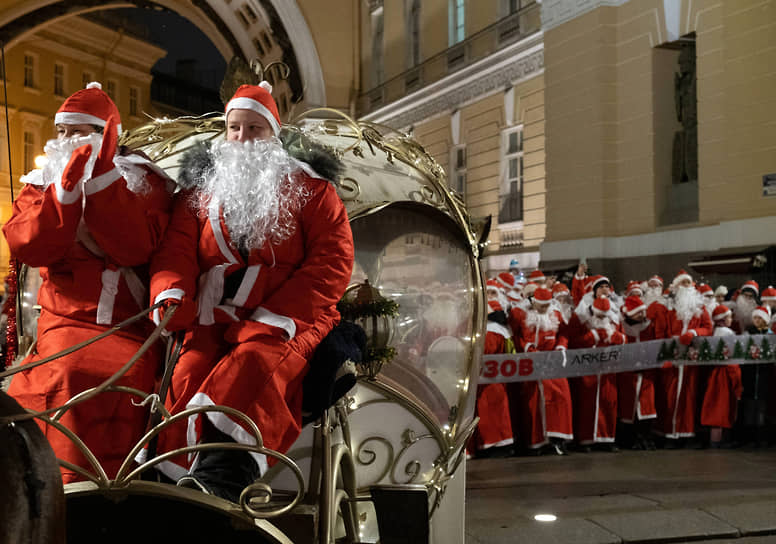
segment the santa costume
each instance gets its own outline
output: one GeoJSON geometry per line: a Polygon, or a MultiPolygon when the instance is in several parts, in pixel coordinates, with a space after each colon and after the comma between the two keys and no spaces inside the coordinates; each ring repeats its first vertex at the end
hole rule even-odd
{"type": "MultiPolygon", "coordinates": [[[[701,416],[701,425],[725,429],[732,429],[737,417],[737,406],[743,390],[740,365],[713,365],[708,375],[707,384],[702,403],[701,416]]],[[[726,319],[732,315],[731,309],[723,305],[717,305],[713,312],[713,320],[716,325],[713,332],[714,338],[736,334],[729,327],[724,324],[726,319]]]]}
{"type": "MultiPolygon", "coordinates": [[[[281,123],[269,83],[263,82],[258,86],[242,85],[226,105],[227,122],[233,110],[253,111],[269,122],[275,137],[268,140],[225,141],[192,150],[183,160],[180,182],[184,188],[177,197],[167,236],[152,263],[151,291],[154,301],[171,301],[179,304],[172,328],[189,328],[172,380],[167,406],[173,415],[187,408],[227,405],[244,413],[259,426],[266,447],[285,452],[301,433],[302,384],[313,350],[340,319],[336,307],[350,279],[354,254],[352,235],[346,211],[332,183],[315,172],[311,166],[289,156],[277,139],[281,123]]],[[[197,416],[159,436],[159,451],[225,438],[249,445],[255,441],[240,422],[220,412],[208,412],[205,417],[197,416]]],[[[160,466],[171,478],[182,478],[190,467],[194,476],[208,470],[198,455],[195,460],[177,458],[160,466]]],[[[247,478],[229,490],[208,490],[233,498],[255,476],[267,469],[267,459],[254,455],[255,466],[245,468],[247,478]]]]}
{"type": "MultiPolygon", "coordinates": [[[[566,377],[536,381],[522,382],[520,394],[521,433],[528,448],[535,450],[553,442],[553,452],[560,454],[565,453],[564,442],[573,439],[572,408],[570,389],[566,377]]],[[[533,307],[528,310],[523,317],[520,340],[521,350],[525,352],[565,350],[568,344],[567,340],[558,331],[563,322],[563,317],[560,312],[552,308],[552,292],[548,289],[540,287],[535,290],[533,296],[533,305],[546,308],[543,312],[533,307]]]]}
{"type": "MultiPolygon", "coordinates": [[[[507,447],[514,443],[509,402],[505,384],[497,383],[478,386],[477,406],[478,424],[473,440],[474,449],[480,454],[493,447],[507,447]]],[[[512,336],[502,304],[498,299],[502,295],[496,294],[492,299],[489,293],[489,313],[487,319],[487,325],[484,350],[484,354],[496,354],[515,353],[515,347],[512,340],[512,336]]],[[[490,280],[488,284],[488,293],[497,288],[490,280]]]]}
{"type": "MultiPolygon", "coordinates": [[[[656,399],[658,416],[655,431],[669,439],[676,439],[694,436],[698,370],[697,366],[671,365],[667,368],[660,369],[656,399]]],[[[703,304],[702,298],[693,285],[691,276],[683,270],[673,279],[672,287],[674,291],[673,308],[665,312],[664,317],[656,322],[656,338],[676,337],[680,346],[689,346],[694,338],[700,336],[709,336],[712,331],[711,319],[703,304]]]]}
{"type": "MultiPolygon", "coordinates": [[[[620,421],[630,425],[649,420],[653,420],[657,417],[655,405],[655,370],[649,370],[621,372],[617,374],[618,388],[618,413],[620,421]]],[[[623,331],[626,335],[628,343],[635,343],[653,340],[655,327],[653,322],[646,317],[647,305],[637,296],[628,296],[621,311],[623,315],[623,331]],[[639,321],[634,319],[639,314],[643,315],[643,319],[639,321]]],[[[640,437],[643,441],[647,440],[646,429],[642,427],[640,437]]]]}
{"type": "MultiPolygon", "coordinates": [[[[55,115],[55,125],[90,125],[103,131],[84,136],[49,141],[46,146],[47,166],[22,177],[25,186],[14,203],[13,214],[3,228],[12,256],[31,267],[39,267],[42,283],[37,297],[41,310],[36,347],[22,364],[32,363],[97,335],[147,308],[147,262],[159,244],[170,217],[172,183],[143,155],[116,151],[120,120],[116,106],[97,82],[67,98],[55,115]]],[[[40,367],[15,375],[8,391],[27,409],[40,411],[63,405],[70,397],[103,383],[133,356],[153,328],[151,321],[144,319],[104,339],[40,367]]],[[[126,394],[106,393],[82,403],[67,411],[60,421],[82,438],[112,478],[130,449],[143,434],[148,415],[145,409],[134,406],[126,394]]],[[[148,351],[117,384],[151,393],[161,357],[155,348],[148,351]]],[[[78,448],[61,433],[44,425],[43,429],[58,458],[89,469],[90,465],[78,448]]],[[[76,472],[62,468],[65,484],[81,478],[76,472]]]]}
{"type": "MultiPolygon", "coordinates": [[[[617,383],[616,374],[598,374],[574,378],[570,380],[574,410],[574,433],[576,442],[584,447],[594,444],[605,444],[613,451],[617,451],[614,446],[617,415],[617,383]]],[[[581,348],[602,347],[626,343],[626,337],[621,331],[620,325],[613,322],[611,318],[611,303],[607,297],[600,297],[594,300],[589,310],[591,314],[585,322],[587,332],[576,340],[571,348],[581,348]]]]}

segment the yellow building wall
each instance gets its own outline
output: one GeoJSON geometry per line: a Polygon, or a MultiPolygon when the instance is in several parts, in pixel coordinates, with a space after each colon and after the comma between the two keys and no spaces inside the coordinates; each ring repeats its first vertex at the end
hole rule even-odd
{"type": "MultiPolygon", "coordinates": [[[[618,7],[600,7],[544,32],[547,121],[547,241],[629,235],[685,226],[661,227],[659,214],[670,179],[670,149],[673,132],[673,74],[679,66],[666,64],[665,56],[677,53],[656,47],[670,41],[663,1],[657,0],[632,0],[618,7]]],[[[695,32],[697,60],[699,202],[699,225],[776,214],[776,199],[762,197],[762,175],[776,172],[776,85],[776,4],[767,0],[689,2],[679,0],[679,37],[695,32]]]]}

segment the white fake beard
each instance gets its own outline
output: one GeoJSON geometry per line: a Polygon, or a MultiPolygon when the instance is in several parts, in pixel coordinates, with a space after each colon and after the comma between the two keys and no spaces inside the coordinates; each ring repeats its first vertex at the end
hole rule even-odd
{"type": "Polygon", "coordinates": [[[676,293],[674,300],[674,307],[677,317],[684,323],[688,323],[693,317],[697,315],[699,310],[703,305],[702,295],[693,287],[678,287],[676,293]]]}
{"type": "Polygon", "coordinates": [[[663,299],[662,289],[659,287],[647,287],[644,291],[643,301],[647,307],[654,302],[663,299]]]}
{"type": "Polygon", "coordinates": [[[591,317],[588,323],[591,329],[604,329],[607,334],[607,339],[611,337],[615,329],[609,317],[605,316],[598,317],[594,313],[591,317]]]}
{"type": "Polygon", "coordinates": [[[214,143],[211,150],[213,157],[213,167],[203,177],[200,187],[200,200],[197,204],[205,214],[210,205],[220,210],[232,242],[238,248],[252,249],[261,248],[267,242],[277,245],[292,236],[296,229],[295,214],[304,206],[310,191],[294,180],[292,173],[299,167],[275,139],[243,142],[225,141],[214,143]]]}
{"type": "Polygon", "coordinates": [[[102,140],[102,135],[98,133],[93,133],[85,136],[49,140],[44,147],[44,151],[47,161],[42,169],[33,171],[23,176],[20,181],[24,183],[41,184],[43,189],[61,179],[65,169],[74,151],[85,145],[91,145],[92,151],[84,169],[84,176],[81,180],[90,178],[102,140]],[[34,179],[39,176],[38,181],[34,179]]]}
{"type": "Polygon", "coordinates": [[[528,328],[536,328],[541,331],[556,331],[558,327],[559,323],[558,319],[554,311],[548,309],[544,314],[532,309],[527,314],[525,318],[525,323],[528,328]]]}
{"type": "Polygon", "coordinates": [[[422,315],[431,330],[436,333],[447,334],[454,334],[461,321],[459,315],[460,311],[454,300],[444,299],[437,299],[431,305],[422,315]]]}
{"type": "Polygon", "coordinates": [[[744,329],[752,325],[752,313],[757,305],[756,300],[747,298],[748,297],[739,296],[736,301],[734,309],[734,315],[735,319],[743,329],[744,329]]]}

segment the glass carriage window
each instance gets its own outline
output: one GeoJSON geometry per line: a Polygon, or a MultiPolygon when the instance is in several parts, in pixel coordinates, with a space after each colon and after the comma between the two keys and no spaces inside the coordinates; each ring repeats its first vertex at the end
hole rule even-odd
{"type": "Polygon", "coordinates": [[[63,64],[59,63],[54,63],[54,94],[57,96],[65,96],[65,68],[63,64]]]}
{"type": "Polygon", "coordinates": [[[139,89],[135,87],[129,87],[129,114],[132,116],[138,116],[139,89]]]}

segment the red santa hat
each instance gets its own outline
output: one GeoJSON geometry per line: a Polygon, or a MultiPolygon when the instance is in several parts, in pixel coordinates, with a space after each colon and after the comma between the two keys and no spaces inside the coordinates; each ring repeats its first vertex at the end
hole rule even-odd
{"type": "Polygon", "coordinates": [[[535,289],[533,296],[533,301],[538,304],[543,305],[550,304],[552,297],[552,292],[548,289],[541,287],[535,289]]]}
{"type": "Polygon", "coordinates": [[[606,277],[602,275],[598,275],[593,277],[591,284],[590,290],[594,293],[597,288],[601,285],[605,283],[611,286],[610,280],[606,277]]]}
{"type": "Polygon", "coordinates": [[[503,308],[500,303],[497,299],[492,299],[487,301],[490,309],[490,312],[503,311],[503,308]]]}
{"type": "Polygon", "coordinates": [[[732,315],[731,309],[723,304],[718,304],[714,309],[712,313],[712,317],[714,321],[720,321],[726,318],[727,316],[732,315]]]}
{"type": "Polygon", "coordinates": [[[115,118],[117,125],[117,132],[121,134],[120,114],[115,104],[104,90],[99,82],[89,82],[85,88],[76,92],[66,99],[57,111],[54,118],[54,124],[68,124],[72,125],[83,124],[94,125],[104,128],[111,115],[115,118]]]}
{"type": "Polygon", "coordinates": [[[752,312],[752,318],[759,317],[763,319],[766,324],[770,322],[771,315],[770,313],[770,309],[766,307],[762,306],[757,306],[752,312]]]}
{"type": "Polygon", "coordinates": [[[553,297],[557,297],[570,294],[569,288],[565,284],[561,282],[557,282],[552,286],[552,291],[553,297]]]}
{"type": "Polygon", "coordinates": [[[776,290],[773,286],[769,286],[762,291],[761,297],[761,301],[776,301],[776,290]]]}
{"type": "Polygon", "coordinates": [[[281,122],[278,112],[277,106],[271,94],[272,87],[267,81],[263,81],[257,85],[241,85],[237,90],[232,98],[227,104],[225,110],[225,116],[227,119],[231,110],[238,109],[244,109],[254,111],[266,119],[273,130],[275,136],[279,135],[281,122]]]}
{"type": "Polygon", "coordinates": [[[530,297],[535,291],[539,286],[535,283],[531,282],[529,282],[524,286],[523,291],[523,295],[526,297],[530,297]]]}
{"type": "Polygon", "coordinates": [[[682,281],[686,279],[692,282],[692,276],[687,272],[683,269],[681,269],[677,275],[673,280],[671,284],[672,286],[676,286],[677,285],[682,281]]]}
{"type": "Polygon", "coordinates": [[[662,288],[664,284],[663,278],[658,275],[654,275],[648,279],[647,282],[648,286],[650,282],[658,282],[662,288]]]}
{"type": "Polygon", "coordinates": [[[544,282],[546,279],[544,273],[539,270],[535,270],[530,273],[528,277],[528,281],[538,283],[544,282]]]}
{"type": "Polygon", "coordinates": [[[638,281],[630,281],[627,286],[625,294],[627,298],[627,296],[635,295],[636,296],[641,296],[643,293],[641,285],[638,281]]]}
{"type": "Polygon", "coordinates": [[[625,300],[623,307],[621,309],[624,314],[629,317],[632,317],[636,314],[641,311],[646,311],[647,307],[640,297],[636,296],[628,296],[625,300]]]}
{"type": "Polygon", "coordinates": [[[712,297],[714,296],[714,292],[711,286],[707,284],[703,283],[698,285],[697,290],[704,296],[712,297]]]}
{"type": "Polygon", "coordinates": [[[503,289],[510,290],[514,288],[515,282],[514,276],[508,272],[502,272],[497,275],[496,280],[503,289]]]}
{"type": "Polygon", "coordinates": [[[611,307],[610,300],[606,297],[603,296],[596,299],[595,300],[592,306],[592,310],[594,315],[601,317],[605,315],[610,311],[611,307]]]}
{"type": "Polygon", "coordinates": [[[756,281],[752,280],[749,280],[742,285],[740,291],[743,291],[747,289],[752,290],[756,297],[759,293],[759,285],[756,281]]]}

